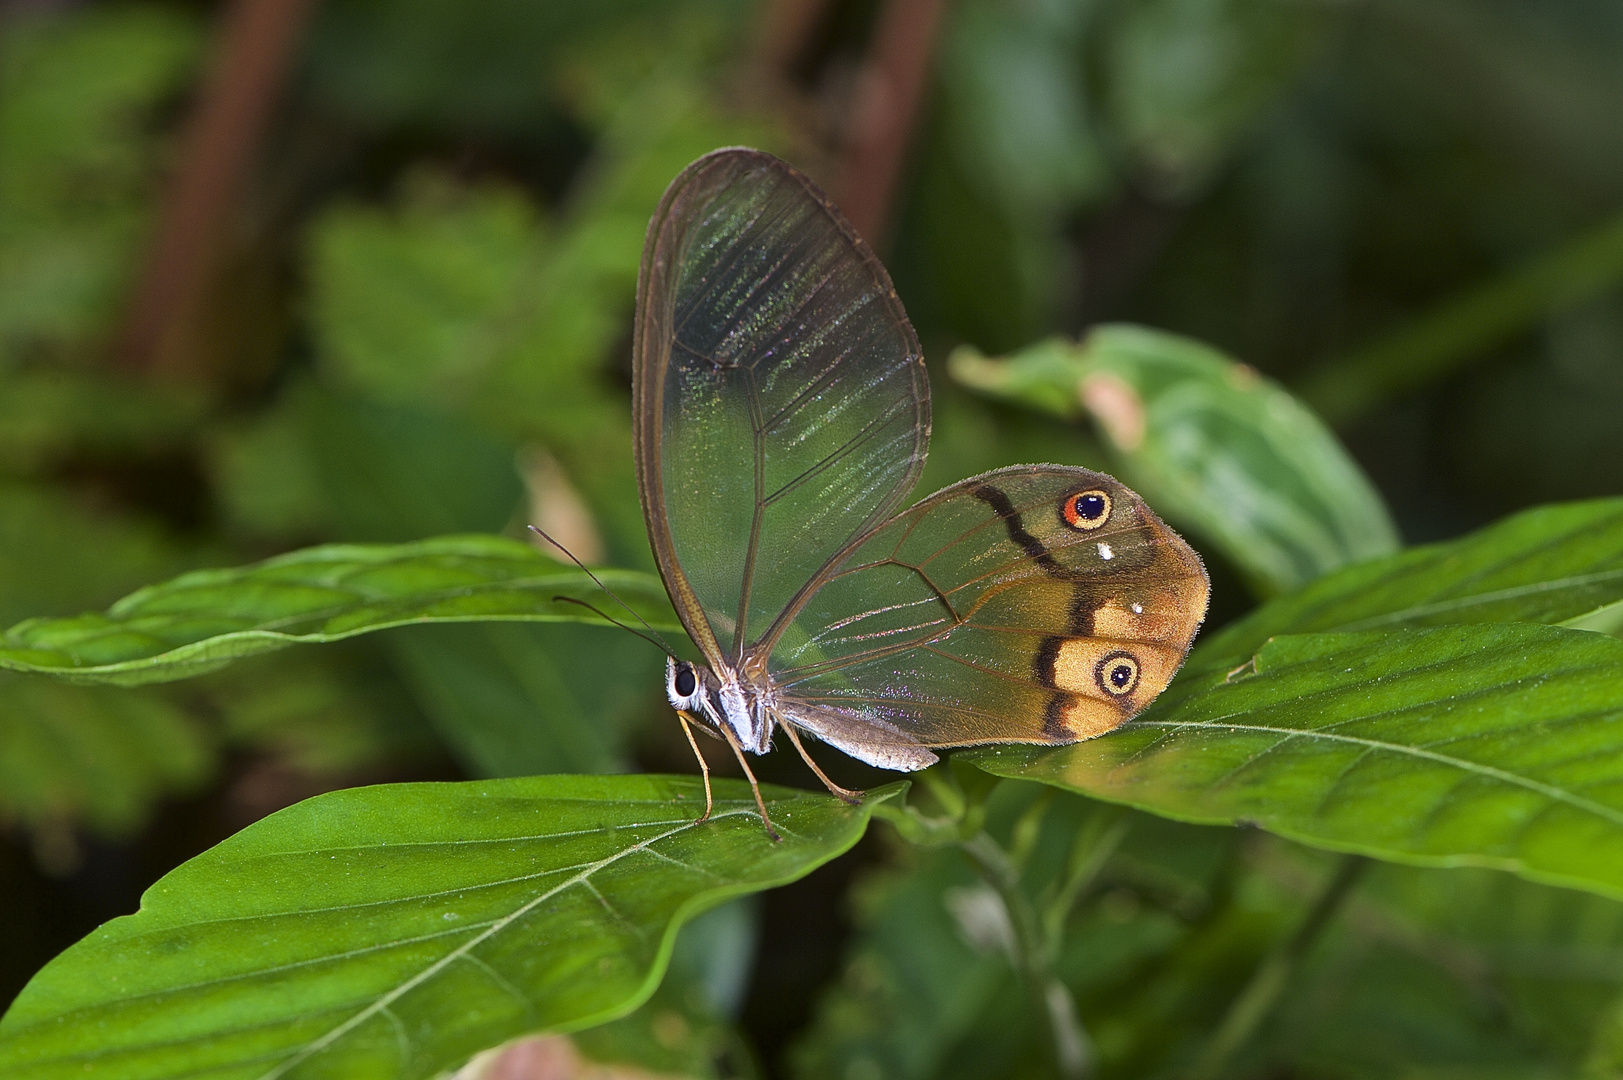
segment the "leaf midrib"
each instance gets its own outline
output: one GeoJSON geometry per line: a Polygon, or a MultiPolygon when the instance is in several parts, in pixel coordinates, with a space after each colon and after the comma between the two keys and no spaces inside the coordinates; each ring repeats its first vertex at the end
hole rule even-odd
{"type": "Polygon", "coordinates": [[[1412,757],[1455,768],[1529,790],[1595,815],[1614,825],[1623,826],[1623,812],[1556,786],[1492,766],[1404,744],[1317,730],[1295,729],[1214,719],[1199,721],[1172,721],[1140,720],[1140,725],[1173,729],[1171,735],[1182,729],[1221,729],[1282,736],[1281,742],[1294,738],[1315,739],[1359,746],[1372,750],[1412,757]]]}
{"type": "MultiPolygon", "coordinates": [[[[473,583],[399,595],[370,597],[358,591],[351,592],[351,600],[275,619],[264,620],[247,629],[267,629],[271,630],[297,622],[325,618],[361,607],[408,603],[424,603],[493,591],[519,591],[540,588],[561,578],[578,583],[576,574],[562,573],[473,583]]],[[[123,627],[143,618],[190,617],[210,614],[206,611],[121,611],[108,616],[109,625],[123,627]]],[[[247,578],[210,586],[211,590],[245,583],[251,585],[256,583],[247,578]]],[[[341,580],[323,587],[338,590],[347,589],[341,580]]],[[[376,567],[366,567],[367,572],[376,567]]]]}
{"type": "Polygon", "coordinates": [[[1623,579],[1623,568],[1548,580],[1414,606],[1329,627],[1326,632],[1358,632],[1447,612],[1467,610],[1472,607],[1549,592],[1623,579]]]}
{"type": "Polygon", "coordinates": [[[33,652],[52,652],[72,657],[72,653],[61,647],[47,649],[37,646],[0,646],[0,668],[30,672],[60,672],[78,675],[116,674],[182,662],[190,662],[197,656],[209,662],[212,650],[237,641],[259,640],[291,644],[330,644],[365,634],[413,625],[506,622],[535,622],[544,620],[536,614],[469,614],[465,615],[424,615],[369,623],[336,633],[320,632],[297,634],[257,627],[231,631],[185,643],[139,657],[97,664],[76,665],[50,664],[29,661],[7,660],[2,653],[11,649],[33,652]]]}
{"type": "MultiPolygon", "coordinates": [[[[533,873],[469,883],[450,888],[383,899],[333,905],[320,908],[304,908],[188,920],[148,929],[117,939],[124,944],[171,931],[177,927],[211,927],[276,918],[312,916],[362,910],[408,901],[418,901],[511,885],[573,871],[593,869],[602,859],[533,873]]],[[[254,977],[269,972],[287,970],[377,949],[450,935],[476,927],[489,925],[492,920],[482,920],[424,936],[380,942],[329,957],[318,957],[277,966],[121,998],[120,1003],[254,977]]],[[[540,835],[528,839],[538,841],[607,833],[622,829],[670,825],[691,826],[700,823],[692,818],[677,822],[644,822],[540,835]]],[[[341,847],[263,853],[240,861],[238,866],[261,859],[323,854],[338,851],[374,851],[379,845],[341,847]]],[[[737,883],[733,880],[650,849],[647,853],[696,873],[711,877],[723,885],[737,883]]],[[[387,845],[398,848],[429,846],[456,846],[469,843],[504,843],[523,838],[503,838],[489,841],[439,841],[421,844],[405,843],[387,845]]],[[[741,803],[737,810],[712,813],[708,821],[752,812],[746,800],[727,800],[741,803]]],[[[642,843],[650,843],[681,830],[676,828],[642,843]]]]}
{"type": "MultiPolygon", "coordinates": [[[[580,872],[499,919],[476,921],[432,933],[371,943],[342,953],[298,960],[275,966],[119,998],[119,1005],[167,996],[179,992],[258,978],[354,957],[404,944],[412,944],[465,933],[482,928],[489,929],[435,963],[442,967],[459,958],[458,954],[474,947],[529,910],[574,884],[585,884],[601,902],[608,903],[591,883],[591,876],[622,858],[642,851],[688,870],[711,878],[722,888],[739,882],[715,872],[683,862],[653,849],[651,845],[701,823],[692,818],[678,822],[644,822],[609,826],[605,828],[539,835],[536,840],[594,834],[621,829],[671,824],[676,826],[658,835],[636,843],[601,859],[529,874],[476,883],[438,891],[363,903],[336,905],[332,907],[188,921],[181,925],[188,927],[210,926],[290,915],[329,914],[409,900],[413,901],[517,883],[572,871],[580,872]]],[[[395,989],[391,1001],[435,973],[431,967],[395,989]]],[[[728,817],[753,816],[753,807],[742,804],[738,809],[712,813],[710,822],[728,817]]],[[[58,1058],[62,1061],[92,1060],[119,1051],[110,1049],[102,1052],[58,1058]]],[[[312,851],[300,850],[268,853],[267,857],[326,853],[331,848],[312,851]]],[[[168,925],[121,940],[128,941],[173,929],[168,925]]],[[[164,1045],[183,1045],[196,1039],[178,1039],[164,1045]]],[[[780,831],[794,836],[779,823],[780,831]]],[[[367,850],[371,848],[347,848],[341,850],[367,850]]],[[[356,1023],[365,1021],[361,1019],[351,1018],[356,1023]]]]}
{"type": "MultiPolygon", "coordinates": [[[[639,842],[594,863],[555,887],[533,898],[498,920],[483,932],[432,963],[422,971],[401,983],[351,1018],[302,1048],[280,1065],[261,1075],[257,1080],[277,1080],[298,1065],[320,1053],[372,1017],[381,1013],[407,993],[421,985],[480,944],[488,940],[540,905],[573,885],[589,883],[593,874],[662,840],[696,826],[694,821],[688,821],[661,834],[639,842]]],[[[711,821],[748,814],[748,810],[741,809],[713,815],[711,821]]],[[[788,831],[779,824],[779,829],[787,835],[788,831]]]]}

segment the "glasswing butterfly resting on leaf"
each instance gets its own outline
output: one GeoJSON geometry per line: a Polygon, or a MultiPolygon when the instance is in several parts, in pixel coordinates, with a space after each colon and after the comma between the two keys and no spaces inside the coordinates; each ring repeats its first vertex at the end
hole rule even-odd
{"type": "Polygon", "coordinates": [[[755,788],[743,751],[765,753],[779,728],[834,794],[856,797],[827,778],[801,745],[802,731],[874,766],[912,772],[938,761],[933,748],[991,743],[1063,744],[1100,735],[1126,722],[1167,686],[1205,614],[1210,586],[1200,558],[1135,495],[1108,475],[1060,465],[1014,465],[962,481],[897,512],[924,467],[930,428],[930,396],[921,348],[884,267],[825,194],[802,173],[766,153],[733,147],[692,162],[670,185],[650,223],[639,277],[634,342],[635,455],[641,502],[653,550],[671,601],[704,662],[667,659],[667,695],[704,770],[709,815],[709,775],[689,725],[697,724],[728,742],[755,788]]]}

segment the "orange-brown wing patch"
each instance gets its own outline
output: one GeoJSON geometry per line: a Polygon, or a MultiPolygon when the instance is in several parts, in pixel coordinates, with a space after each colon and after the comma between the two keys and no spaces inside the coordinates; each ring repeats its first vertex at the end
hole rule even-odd
{"type": "Polygon", "coordinates": [[[1129,489],[1103,474],[1059,466],[1021,466],[973,478],[929,498],[878,528],[811,596],[777,641],[769,667],[775,683],[791,697],[904,732],[926,747],[999,742],[1064,743],[1101,734],[1123,724],[1163,691],[1179,668],[1205,613],[1210,586],[1198,556],[1129,489]]]}

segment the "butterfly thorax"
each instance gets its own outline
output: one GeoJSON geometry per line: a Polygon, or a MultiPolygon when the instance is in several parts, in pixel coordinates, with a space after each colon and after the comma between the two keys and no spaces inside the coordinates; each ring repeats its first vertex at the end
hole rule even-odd
{"type": "MultiPolygon", "coordinates": [[[[743,748],[759,754],[769,751],[776,694],[763,666],[752,678],[725,664],[714,670],[705,664],[696,664],[670,657],[667,661],[667,697],[673,707],[716,728],[729,730],[743,748]]],[[[761,666],[745,663],[744,673],[761,666]]]]}

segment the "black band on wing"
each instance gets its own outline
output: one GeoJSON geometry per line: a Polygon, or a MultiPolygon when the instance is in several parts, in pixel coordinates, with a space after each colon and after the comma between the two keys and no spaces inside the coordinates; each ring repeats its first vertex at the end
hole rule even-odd
{"type": "Polygon", "coordinates": [[[1024,529],[1022,518],[1005,492],[989,484],[982,484],[973,489],[974,496],[989,505],[1004,522],[1010,539],[1047,572],[1056,577],[1065,578],[1069,576],[1041,541],[1024,529]]]}
{"type": "Polygon", "coordinates": [[[1046,708],[1043,725],[1043,733],[1057,744],[1074,741],[1075,737],[1065,722],[1065,709],[1071,703],[1073,696],[1062,692],[1056,692],[1046,708]]]}
{"type": "Polygon", "coordinates": [[[1043,725],[1043,733],[1054,741],[1067,741],[1070,733],[1065,723],[1064,710],[1071,698],[1070,694],[1058,691],[1056,667],[1060,651],[1066,639],[1057,635],[1042,638],[1033,661],[1033,676],[1040,685],[1056,691],[1045,710],[1043,725]]]}
{"type": "Polygon", "coordinates": [[[1067,617],[1069,634],[1078,637],[1088,637],[1093,635],[1095,624],[1095,611],[1101,605],[1092,588],[1083,585],[1079,585],[1074,588],[1067,617]]]}
{"type": "Polygon", "coordinates": [[[1033,676],[1040,685],[1057,690],[1056,675],[1056,666],[1060,651],[1066,639],[1055,636],[1042,638],[1033,661],[1033,676]]]}

